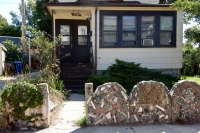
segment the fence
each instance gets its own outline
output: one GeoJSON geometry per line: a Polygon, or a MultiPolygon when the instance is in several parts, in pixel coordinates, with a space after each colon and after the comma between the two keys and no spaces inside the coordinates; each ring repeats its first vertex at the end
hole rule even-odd
{"type": "Polygon", "coordinates": [[[200,121],[200,87],[197,83],[190,81],[183,80],[175,84],[169,92],[168,88],[163,83],[154,81],[143,81],[134,86],[129,97],[127,94],[125,89],[119,84],[115,82],[106,83],[102,85],[98,86],[93,94],[93,83],[85,83],[86,115],[87,125],[102,125],[123,124],[130,123],[135,124],[140,123],[144,124],[159,123],[176,123],[174,122],[183,123],[195,123],[200,121]]]}

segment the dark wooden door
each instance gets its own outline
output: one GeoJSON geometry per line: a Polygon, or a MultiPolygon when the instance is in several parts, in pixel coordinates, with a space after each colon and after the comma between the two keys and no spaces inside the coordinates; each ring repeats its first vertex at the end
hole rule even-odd
{"type": "Polygon", "coordinates": [[[60,56],[60,61],[61,63],[68,62],[81,63],[90,62],[90,58],[89,37],[89,21],[79,20],[65,20],[58,22],[57,23],[57,37],[60,33],[62,35],[60,53],[59,58],[60,56]]]}

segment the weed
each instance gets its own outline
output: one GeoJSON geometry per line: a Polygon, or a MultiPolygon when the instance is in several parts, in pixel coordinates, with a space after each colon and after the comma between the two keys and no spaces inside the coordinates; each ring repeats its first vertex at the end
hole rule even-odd
{"type": "Polygon", "coordinates": [[[77,121],[77,125],[81,127],[86,127],[87,126],[86,121],[86,116],[83,117],[79,120],[77,121]]]}

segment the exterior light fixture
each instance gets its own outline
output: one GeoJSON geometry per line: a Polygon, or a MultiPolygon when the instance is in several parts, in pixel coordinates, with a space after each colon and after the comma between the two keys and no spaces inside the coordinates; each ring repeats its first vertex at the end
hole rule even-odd
{"type": "Polygon", "coordinates": [[[91,15],[86,14],[85,18],[87,19],[85,20],[91,20],[91,15]]]}
{"type": "Polygon", "coordinates": [[[78,12],[74,12],[74,9],[72,14],[71,12],[72,16],[81,16],[80,12],[79,14],[79,9],[78,12]]]}

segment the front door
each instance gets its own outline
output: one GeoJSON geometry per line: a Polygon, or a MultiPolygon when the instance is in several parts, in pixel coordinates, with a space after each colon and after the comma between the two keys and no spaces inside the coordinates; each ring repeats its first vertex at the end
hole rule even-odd
{"type": "Polygon", "coordinates": [[[60,55],[59,55],[61,64],[63,62],[68,62],[81,63],[90,62],[90,56],[89,37],[89,21],[83,20],[63,20],[58,22],[57,23],[57,37],[60,33],[62,35],[60,51],[60,55]]]}

